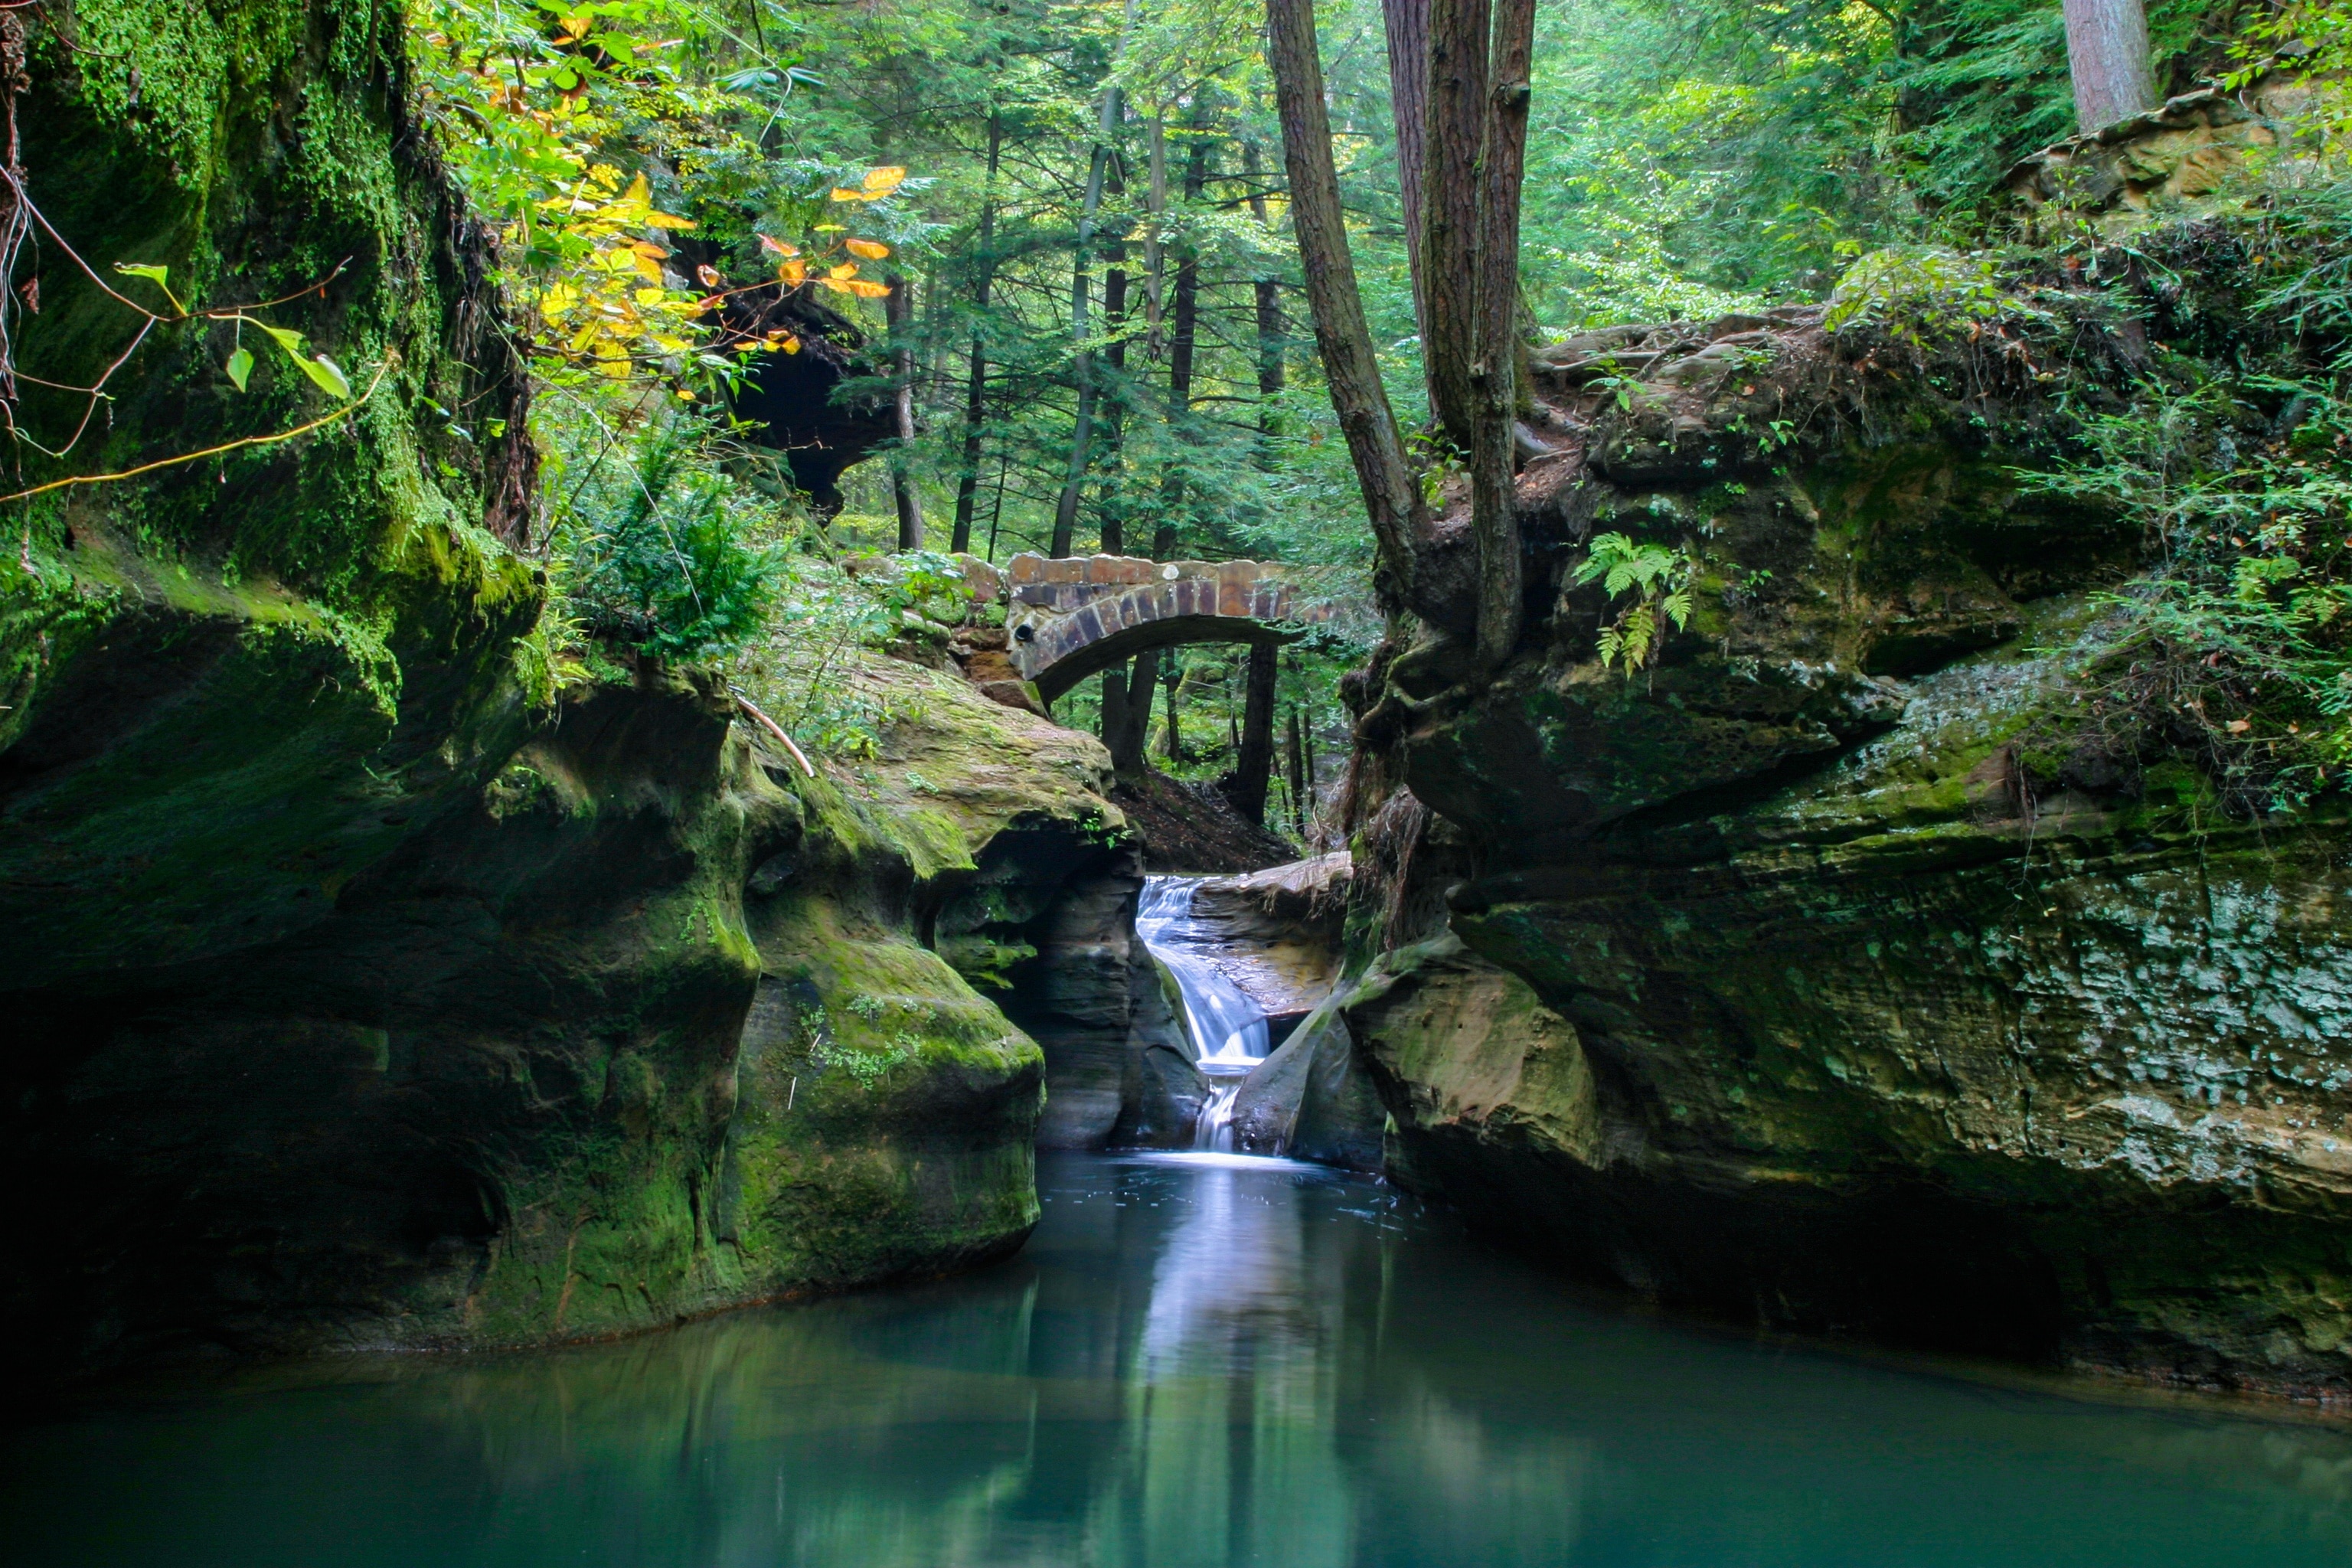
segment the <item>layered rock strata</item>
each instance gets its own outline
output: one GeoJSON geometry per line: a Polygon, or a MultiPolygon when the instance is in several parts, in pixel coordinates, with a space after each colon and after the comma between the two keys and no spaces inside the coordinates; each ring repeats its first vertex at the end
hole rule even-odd
{"type": "MultiPolygon", "coordinates": [[[[1477,1223],[1590,1279],[1746,1322],[2027,1357],[2204,1384],[2341,1398],[2352,1386],[2352,961],[2345,935],[2347,822],[2335,805],[2251,821],[2159,725],[2108,729],[2122,609],[2102,595],[2138,566],[2137,532],[2021,481],[2064,449],[2053,384],[2096,405],[2143,338],[2077,335],[2067,357],[2011,328],[1914,340],[1789,312],[1598,336],[1538,361],[1545,445],[1520,481],[1540,584],[1534,648],[1490,680],[1442,635],[1396,654],[1365,694],[1368,759],[1438,814],[1452,846],[1402,874],[1447,888],[1446,916],[1382,958],[1338,1006],[1395,1123],[1396,1170],[1441,1190],[1477,1223]],[[1622,606],[1564,574],[1579,542],[1614,529],[1666,540],[1691,563],[1691,620],[1641,672],[1602,665],[1595,638],[1622,606]]],[[[1412,887],[1367,891],[1414,909],[1412,887]]]]}
{"type": "MultiPolygon", "coordinates": [[[[870,760],[803,769],[723,686],[603,649],[563,688],[528,634],[547,595],[527,548],[534,489],[522,383],[489,286],[486,248],[408,117],[402,17],[394,6],[224,4],[174,12],[90,0],[70,16],[76,48],[40,30],[24,125],[29,185],[49,222],[95,260],[156,263],[197,307],[278,298],[268,314],[351,370],[364,401],[309,436],[16,502],[0,584],[0,994],[13,1026],[0,1110],[0,1167],[20,1200],[21,1263],[0,1280],[0,1331],[37,1382],[174,1355],[535,1342],[626,1331],[742,1302],[966,1264],[1017,1247],[1036,1217],[1032,1153],[1045,1057],[991,1000],[1006,965],[1055,960],[987,950],[987,924],[947,913],[983,882],[1043,920],[1131,860],[1098,744],[990,702],[955,676],[882,660],[863,679],[900,686],[870,760]]],[[[152,327],[117,370],[97,444],[27,480],[126,469],[319,417],[318,393],[281,363],[233,388],[202,322],[152,327]]],[[[43,258],[43,311],[16,338],[27,429],[71,428],[79,410],[39,384],[90,385],[141,332],[137,315],[43,258]]]]}

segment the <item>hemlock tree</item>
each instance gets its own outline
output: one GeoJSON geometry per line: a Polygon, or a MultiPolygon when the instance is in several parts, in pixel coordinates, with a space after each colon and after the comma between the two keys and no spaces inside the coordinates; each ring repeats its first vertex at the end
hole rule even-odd
{"type": "Polygon", "coordinates": [[[2080,130],[2088,133],[2155,107],[2148,29],[2142,0],[2063,0],[2070,72],[2080,130]]]}

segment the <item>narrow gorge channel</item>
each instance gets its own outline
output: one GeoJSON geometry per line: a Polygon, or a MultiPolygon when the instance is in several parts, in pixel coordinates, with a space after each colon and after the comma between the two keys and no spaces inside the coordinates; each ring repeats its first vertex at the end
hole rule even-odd
{"type": "Polygon", "coordinates": [[[1043,1221],[1017,1258],[961,1278],[730,1315],[653,1336],[563,1350],[452,1358],[344,1358],[215,1389],[181,1385],[39,1430],[0,1449],[11,1563],[93,1568],[541,1568],[581,1562],[656,1568],[926,1568],[1092,1564],[1106,1568],[2339,1568],[2352,1552],[2352,1444],[2330,1428],[2232,1420],[2118,1394],[2103,1405],[2018,1380],[1966,1378],[1677,1328],[1566,1298],[1548,1276],[1465,1237],[1453,1220],[1381,1184],[1310,1164],[1234,1154],[1058,1154],[1039,1164],[1043,1221]]]}
{"type": "Polygon", "coordinates": [[[0,1180],[12,1226],[0,1285],[0,1568],[2345,1568],[2352,1535],[2352,0],[2157,8],[2131,0],[0,0],[0,1180]]]}
{"type": "Polygon", "coordinates": [[[1197,1151],[1232,1151],[1233,1110],[1247,1075],[1266,1058],[1270,1035],[1264,1010],[1218,968],[1213,959],[1193,951],[1201,931],[1191,911],[1199,878],[1160,875],[1146,879],[1134,917],[1137,936],[1180,991],[1186,1036],[1192,1047],[1195,1065],[1208,1080],[1209,1093],[1197,1116],[1192,1144],[1197,1151]]]}

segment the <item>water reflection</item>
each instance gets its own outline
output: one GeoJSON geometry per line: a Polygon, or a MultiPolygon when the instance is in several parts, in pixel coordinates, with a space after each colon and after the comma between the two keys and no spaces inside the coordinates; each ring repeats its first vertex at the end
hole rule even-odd
{"type": "Polygon", "coordinates": [[[2352,1442],[2337,1432],[2068,1402],[1687,1334],[1563,1305],[1549,1281],[1468,1244],[1386,1191],[1282,1161],[1171,1156],[1047,1163],[1045,1225],[1012,1266],[935,1286],[732,1316],[662,1336],[557,1354],[344,1367],[324,1379],[116,1408],[20,1435],[5,1456],[8,1560],[58,1564],[804,1564],[837,1568],[1076,1564],[1139,1568],[1581,1564],[1778,1568],[2343,1563],[2352,1551],[2352,1442]]]}

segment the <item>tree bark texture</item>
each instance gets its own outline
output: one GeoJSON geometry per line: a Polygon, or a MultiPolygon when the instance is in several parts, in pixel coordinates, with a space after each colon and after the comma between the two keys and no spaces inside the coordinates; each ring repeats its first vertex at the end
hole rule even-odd
{"type": "MultiPolygon", "coordinates": [[[[1114,235],[1105,247],[1104,332],[1108,341],[1103,354],[1108,369],[1099,395],[1105,440],[1098,549],[1105,554],[1124,553],[1124,504],[1121,454],[1128,399],[1127,342],[1121,332],[1128,320],[1129,278],[1126,268],[1127,246],[1124,232],[1114,235]]],[[[1112,157],[1109,186],[1114,195],[1124,195],[1124,179],[1119,158],[1112,157]]]]}
{"type": "MultiPolygon", "coordinates": [[[[1276,403],[1285,385],[1284,337],[1286,330],[1282,312],[1279,280],[1271,274],[1254,280],[1257,358],[1257,387],[1260,399],[1260,465],[1271,465],[1274,457],[1267,444],[1278,434],[1276,403]]],[[[1265,192],[1265,174],[1255,140],[1244,142],[1244,170],[1250,194],[1248,198],[1251,213],[1261,226],[1272,229],[1265,192]]]]}
{"type": "Polygon", "coordinates": [[[909,467],[909,454],[917,434],[914,415],[915,353],[911,330],[912,304],[907,279],[892,273],[886,277],[885,315],[894,344],[895,378],[894,416],[898,445],[891,454],[890,466],[898,521],[898,549],[901,552],[919,551],[925,542],[919,499],[909,467]]]}
{"type": "Polygon", "coordinates": [[[1162,679],[1167,689],[1166,705],[1166,757],[1171,768],[1181,762],[1181,736],[1179,714],[1179,700],[1184,672],[1181,667],[1171,665],[1162,679]]]}
{"type": "Polygon", "coordinates": [[[2086,134],[2157,106],[2150,66],[2150,45],[2143,0],[2063,0],[2070,69],[2080,129],[2086,134]]]}
{"type": "Polygon", "coordinates": [[[1147,125],[1148,146],[1147,224],[1143,257],[1146,283],[1147,356],[1156,362],[1163,351],[1165,244],[1164,225],[1168,195],[1164,114],[1154,112],[1147,125]]]}
{"type": "MultiPolygon", "coordinates": [[[[1170,321],[1170,365],[1168,420],[1172,428],[1181,426],[1189,418],[1196,354],[1200,261],[1198,245],[1188,237],[1179,247],[1170,321]]],[[[1189,205],[1197,202],[1205,188],[1207,136],[1196,135],[1188,150],[1182,192],[1189,205]]]]}
{"type": "Polygon", "coordinates": [[[1444,439],[1465,456],[1475,450],[1477,395],[1470,369],[1477,355],[1476,264],[1483,144],[1491,115],[1488,92],[1490,0],[1429,0],[1428,79],[1422,273],[1426,309],[1423,342],[1433,414],[1444,439]]]}
{"type": "Polygon", "coordinates": [[[1089,296],[1088,266],[1111,143],[1120,119],[1120,89],[1115,84],[1106,88],[1083,200],[1075,251],[1072,315],[1077,404],[1069,467],[1056,507],[1050,552],[1055,559],[1071,555],[1076,514],[1088,464],[1095,392],[1091,353],[1087,346],[1089,296]]]}
{"type": "Polygon", "coordinates": [[[950,548],[955,552],[969,552],[975,516],[985,416],[987,358],[983,324],[992,287],[993,258],[994,183],[999,168],[1002,142],[1002,118],[992,110],[988,122],[987,182],[978,225],[972,298],[974,326],[970,342],[963,440],[950,548]]]}
{"type": "Polygon", "coordinates": [[[1401,210],[1410,263],[1416,324],[1425,342],[1428,330],[1422,249],[1424,219],[1423,192],[1425,173],[1430,0],[1382,0],[1388,52],[1401,210]]]}
{"type": "Polygon", "coordinates": [[[1304,839],[1310,809],[1311,784],[1306,765],[1302,720],[1299,708],[1295,704],[1289,709],[1287,728],[1289,783],[1291,792],[1294,831],[1304,839]]]}
{"type": "Polygon", "coordinates": [[[1274,752],[1274,713],[1279,647],[1272,642],[1252,645],[1248,660],[1243,719],[1234,775],[1224,793],[1236,813],[1254,825],[1263,826],[1274,752]]]}
{"type": "Polygon", "coordinates": [[[1473,531],[1480,556],[1476,648],[1482,662],[1493,669],[1508,658],[1517,641],[1523,606],[1521,547],[1514,499],[1514,422],[1517,389],[1519,220],[1528,121],[1535,0],[1496,0],[1489,117],[1479,173],[1476,290],[1477,357],[1472,366],[1472,381],[1478,396],[1475,444],[1472,452],[1473,531]]]}
{"type": "Polygon", "coordinates": [[[1424,508],[1380,377],[1343,224],[1311,0],[1267,0],[1269,61],[1276,86],[1293,218],[1318,347],[1336,416],[1348,444],[1376,542],[1375,586],[1384,605],[1402,605],[1411,593],[1424,508]]]}
{"type": "Polygon", "coordinates": [[[1124,678],[1125,684],[1120,700],[1121,724],[1115,733],[1108,730],[1103,737],[1116,771],[1129,775],[1140,773],[1144,767],[1150,720],[1161,655],[1160,650],[1152,649],[1137,656],[1129,665],[1113,668],[1109,678],[1124,678]]]}

